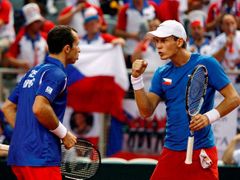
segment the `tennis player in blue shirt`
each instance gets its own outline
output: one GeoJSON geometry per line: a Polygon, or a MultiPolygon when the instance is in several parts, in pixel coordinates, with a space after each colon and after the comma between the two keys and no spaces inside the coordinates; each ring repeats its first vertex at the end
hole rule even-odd
{"type": "Polygon", "coordinates": [[[73,64],[78,58],[80,50],[78,45],[79,43],[79,39],[76,30],[68,26],[57,26],[49,32],[47,40],[50,55],[46,59],[44,64],[39,65],[33,68],[28,71],[3,105],[2,109],[6,118],[14,127],[13,135],[10,146],[8,158],[8,164],[12,166],[13,171],[18,179],[35,180],[51,180],[62,179],[60,170],[61,154],[61,140],[67,149],[71,148],[76,142],[76,137],[65,128],[62,123],[66,105],[66,97],[67,93],[66,89],[67,79],[65,68],[68,64],[73,64]]]}
{"type": "Polygon", "coordinates": [[[187,36],[184,27],[179,22],[172,20],[162,22],[156,30],[148,33],[154,41],[159,54],[162,60],[170,59],[171,61],[165,65],[158,68],[154,74],[149,92],[145,92],[142,75],[147,67],[147,61],[140,59],[134,61],[132,68],[132,73],[131,80],[133,87],[138,108],[143,117],[147,117],[151,116],[160,101],[165,101],[167,114],[166,134],[164,146],[163,150],[160,156],[159,161],[151,177],[151,180],[176,180],[180,179],[187,180],[204,180],[202,179],[214,180],[218,179],[217,152],[214,142],[213,133],[211,129],[211,123],[226,115],[234,109],[239,106],[240,102],[239,96],[218,62],[214,58],[207,56],[203,56],[199,54],[192,54],[186,50],[186,44],[187,36]],[[199,64],[206,66],[208,73],[208,85],[204,103],[200,113],[192,117],[190,125],[186,111],[185,102],[185,95],[188,79],[193,70],[199,64]],[[185,164],[186,150],[189,133],[189,129],[193,131],[195,140],[194,144],[193,161],[191,165],[185,164]],[[224,100],[214,108],[214,95],[216,90],[223,94],[224,100]]]}

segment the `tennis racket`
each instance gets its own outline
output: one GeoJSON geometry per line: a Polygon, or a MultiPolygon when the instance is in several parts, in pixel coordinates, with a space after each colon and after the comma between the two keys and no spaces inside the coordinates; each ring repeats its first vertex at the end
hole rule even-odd
{"type": "MultiPolygon", "coordinates": [[[[208,73],[206,67],[203,65],[197,65],[194,69],[188,81],[186,91],[186,110],[188,114],[189,119],[189,123],[191,121],[191,117],[197,115],[200,111],[202,107],[204,100],[204,95],[205,97],[208,81],[208,73]]],[[[192,164],[193,147],[194,143],[194,132],[190,130],[190,136],[188,137],[187,150],[186,155],[185,164],[192,164]]]]}
{"type": "Polygon", "coordinates": [[[83,139],[78,139],[76,144],[69,150],[65,149],[64,145],[62,145],[62,155],[61,170],[64,177],[68,179],[87,179],[93,177],[96,173],[100,166],[101,162],[101,157],[99,152],[97,148],[91,143],[90,142],[83,139]]]}
{"type": "MultiPolygon", "coordinates": [[[[101,163],[101,158],[100,154],[98,150],[93,144],[86,140],[80,139],[78,139],[76,144],[70,149],[69,150],[65,149],[64,145],[62,143],[62,156],[61,169],[64,179],[68,179],[81,180],[90,178],[94,176],[99,168],[101,163]]],[[[9,145],[0,144],[0,150],[7,151],[8,151],[9,147],[9,145]]]]}

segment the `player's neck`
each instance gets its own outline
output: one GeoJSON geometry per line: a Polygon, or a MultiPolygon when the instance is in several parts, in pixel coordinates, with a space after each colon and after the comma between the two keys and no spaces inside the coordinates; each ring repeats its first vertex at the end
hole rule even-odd
{"type": "Polygon", "coordinates": [[[62,54],[50,54],[49,56],[58,60],[64,65],[65,68],[66,66],[65,57],[62,56],[62,54]]]}
{"type": "Polygon", "coordinates": [[[181,49],[183,50],[178,51],[171,59],[173,63],[176,67],[179,67],[185,65],[190,59],[191,55],[192,54],[185,49],[181,49]]]}

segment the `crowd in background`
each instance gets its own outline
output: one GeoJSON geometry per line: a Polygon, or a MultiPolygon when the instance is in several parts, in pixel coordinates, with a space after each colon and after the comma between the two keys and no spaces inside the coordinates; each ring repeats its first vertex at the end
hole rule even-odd
{"type": "MultiPolygon", "coordinates": [[[[147,59],[149,65],[148,70],[152,72],[159,66],[167,62],[160,60],[155,47],[145,36],[146,32],[156,29],[161,22],[169,19],[173,19],[181,22],[186,28],[188,35],[187,49],[194,53],[196,52],[201,54],[214,56],[222,65],[226,71],[240,69],[240,2],[236,0],[130,0],[27,0],[23,2],[24,5],[22,9],[16,9],[11,0],[0,0],[0,63],[1,67],[10,67],[20,69],[24,72],[36,65],[43,62],[48,50],[46,41],[47,33],[57,24],[69,25],[75,28],[78,32],[80,39],[80,44],[99,45],[106,43],[118,44],[122,45],[126,64],[126,68],[131,68],[132,62],[139,58],[147,59]],[[58,8],[59,3],[63,4],[63,8],[58,8]]],[[[0,143],[9,143],[11,131],[9,126],[1,115],[0,128],[0,143]]],[[[233,83],[238,83],[240,79],[235,73],[229,76],[233,83]]],[[[23,74],[20,73],[17,77],[4,77],[19,81],[23,74]]]]}

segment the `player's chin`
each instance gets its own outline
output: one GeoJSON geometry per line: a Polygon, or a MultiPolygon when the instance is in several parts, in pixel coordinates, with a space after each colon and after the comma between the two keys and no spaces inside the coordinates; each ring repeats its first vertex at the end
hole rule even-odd
{"type": "Polygon", "coordinates": [[[73,59],[73,63],[74,63],[79,59],[78,56],[73,59]]]}
{"type": "Polygon", "coordinates": [[[166,55],[162,53],[159,53],[160,58],[163,60],[167,60],[169,57],[166,55]]]}

